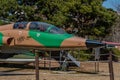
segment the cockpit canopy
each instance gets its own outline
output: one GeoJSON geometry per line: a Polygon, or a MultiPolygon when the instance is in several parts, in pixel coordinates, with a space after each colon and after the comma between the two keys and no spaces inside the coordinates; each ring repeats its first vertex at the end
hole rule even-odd
{"type": "Polygon", "coordinates": [[[28,22],[16,22],[13,27],[13,29],[25,29],[27,26],[28,22]]]}
{"type": "MultiPolygon", "coordinates": [[[[41,22],[31,22],[29,26],[29,30],[31,30],[43,32],[51,33],[58,34],[62,34],[67,33],[65,31],[53,25],[47,23],[41,22]]],[[[13,29],[26,29],[28,22],[16,22],[13,27],[13,29]]]]}

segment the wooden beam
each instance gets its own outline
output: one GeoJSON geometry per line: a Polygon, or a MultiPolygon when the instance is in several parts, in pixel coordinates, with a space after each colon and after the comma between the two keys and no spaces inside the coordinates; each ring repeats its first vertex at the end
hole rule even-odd
{"type": "Polygon", "coordinates": [[[34,49],[35,57],[35,68],[36,80],[39,80],[39,53],[35,50],[34,49]]]}
{"type": "Polygon", "coordinates": [[[113,66],[112,55],[112,51],[110,49],[109,54],[109,70],[110,76],[110,80],[114,80],[114,73],[113,66]]]}

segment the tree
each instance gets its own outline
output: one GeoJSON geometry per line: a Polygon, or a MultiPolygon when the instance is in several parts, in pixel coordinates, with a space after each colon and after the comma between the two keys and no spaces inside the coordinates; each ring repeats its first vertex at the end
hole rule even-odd
{"type": "Polygon", "coordinates": [[[74,31],[77,32],[77,36],[78,35],[85,37],[85,35],[92,36],[94,35],[98,37],[103,37],[108,33],[109,33],[110,26],[112,25],[115,20],[115,12],[104,8],[103,6],[102,8],[102,4],[104,0],[3,0],[1,1],[0,10],[0,16],[1,16],[5,18],[9,18],[10,20],[17,21],[17,19],[18,19],[14,13],[17,11],[22,11],[25,13],[25,17],[24,20],[27,21],[42,21],[46,22],[51,23],[59,27],[65,27],[65,29],[70,28],[74,31]],[[21,1],[22,1],[22,3],[18,2],[21,1]],[[78,32],[77,31],[78,29],[78,32]]]}
{"type": "Polygon", "coordinates": [[[0,17],[3,18],[7,18],[11,19],[11,20],[15,18],[12,14],[14,14],[14,11],[17,10],[17,5],[16,7],[17,3],[15,0],[1,0],[0,3],[1,3],[0,8],[0,17]],[[14,6],[13,7],[13,5],[14,5],[14,6]]]}
{"type": "Polygon", "coordinates": [[[63,23],[65,27],[72,26],[74,30],[75,27],[79,29],[79,30],[78,34],[82,36],[89,35],[103,36],[101,37],[105,36],[105,34],[109,33],[109,29],[110,27],[113,23],[115,19],[115,15],[113,11],[105,9],[106,8],[102,7],[102,4],[104,0],[53,0],[55,1],[50,0],[42,1],[42,0],[38,2],[38,5],[43,5],[38,7],[38,10],[40,10],[40,14],[46,19],[46,21],[50,22],[59,26],[63,26],[63,23]],[[44,8],[43,6],[44,4],[44,8]]]}
{"type": "Polygon", "coordinates": [[[113,22],[115,18],[114,13],[114,12],[108,10],[103,7],[102,6],[102,0],[91,0],[90,2],[86,2],[86,4],[81,3],[85,6],[81,6],[83,7],[80,9],[81,16],[82,14],[81,19],[82,19],[81,21],[83,22],[79,22],[83,24],[83,30],[86,30],[82,32],[84,33],[83,34],[89,35],[93,35],[100,36],[104,37],[106,33],[107,34],[109,31],[109,29],[113,22]]]}

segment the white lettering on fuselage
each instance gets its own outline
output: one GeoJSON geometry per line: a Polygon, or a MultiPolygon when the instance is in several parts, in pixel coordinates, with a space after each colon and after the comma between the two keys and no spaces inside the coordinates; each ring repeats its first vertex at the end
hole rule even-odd
{"type": "Polygon", "coordinates": [[[19,35],[23,34],[22,33],[22,31],[19,31],[19,35]]]}
{"type": "Polygon", "coordinates": [[[37,33],[36,36],[39,37],[40,35],[40,33],[37,33]]]}

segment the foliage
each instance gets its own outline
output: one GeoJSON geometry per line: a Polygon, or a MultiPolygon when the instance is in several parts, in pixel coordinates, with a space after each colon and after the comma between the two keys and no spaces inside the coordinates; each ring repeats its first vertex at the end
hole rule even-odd
{"type": "Polygon", "coordinates": [[[119,59],[120,54],[120,50],[116,48],[112,48],[112,51],[114,55],[113,58],[113,60],[118,61],[119,61],[120,57],[119,59]]]}
{"type": "Polygon", "coordinates": [[[91,57],[89,54],[93,53],[90,51],[92,50],[77,50],[75,51],[70,51],[71,55],[78,60],[81,61],[89,60],[91,57]],[[88,55],[86,55],[87,53],[88,55]]]}
{"type": "Polygon", "coordinates": [[[11,15],[16,11],[18,6],[16,0],[1,0],[0,3],[1,3],[0,8],[0,18],[7,18],[11,20],[16,18],[15,17],[14,15],[11,15]],[[13,5],[14,5],[14,6],[13,7],[13,5]]]}
{"type": "MultiPolygon", "coordinates": [[[[78,31],[77,35],[83,36],[84,37],[85,35],[92,36],[103,37],[110,32],[110,28],[114,21],[116,17],[114,12],[112,10],[108,10],[103,7],[102,8],[102,4],[104,0],[1,0],[0,3],[1,3],[0,8],[0,17],[5,18],[7,18],[11,20],[12,21],[19,21],[20,16],[14,13],[19,12],[24,12],[24,19],[22,20],[29,21],[42,21],[46,22],[51,23],[60,27],[63,27],[64,25],[65,29],[72,27],[72,31],[75,27],[76,29],[77,27],[78,31]]],[[[23,19],[23,16],[22,17],[23,19]]]]}
{"type": "Polygon", "coordinates": [[[0,19],[0,24],[3,25],[4,24],[0,19]]]}
{"type": "Polygon", "coordinates": [[[99,58],[102,60],[108,60],[110,51],[111,51],[113,55],[112,56],[113,61],[118,61],[120,54],[120,50],[119,50],[116,48],[101,48],[100,52],[101,54],[105,54],[107,55],[103,55],[99,58]]]}
{"type": "Polygon", "coordinates": [[[120,56],[120,50],[116,49],[118,48],[113,48],[112,50],[115,55],[120,56]]]}
{"type": "Polygon", "coordinates": [[[9,24],[10,22],[11,21],[0,20],[0,25],[9,24]]]}

